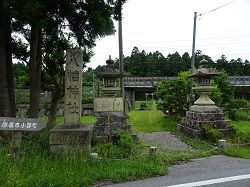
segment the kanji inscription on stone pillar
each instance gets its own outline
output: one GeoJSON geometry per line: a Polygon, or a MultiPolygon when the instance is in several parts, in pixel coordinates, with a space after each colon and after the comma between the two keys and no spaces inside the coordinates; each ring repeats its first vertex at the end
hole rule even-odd
{"type": "Polygon", "coordinates": [[[67,49],[66,60],[65,81],[65,101],[64,105],[65,109],[64,116],[65,119],[64,124],[70,126],[75,126],[75,127],[80,125],[80,121],[82,105],[82,72],[83,54],[82,52],[76,49],[69,49],[68,51],[67,49]]]}

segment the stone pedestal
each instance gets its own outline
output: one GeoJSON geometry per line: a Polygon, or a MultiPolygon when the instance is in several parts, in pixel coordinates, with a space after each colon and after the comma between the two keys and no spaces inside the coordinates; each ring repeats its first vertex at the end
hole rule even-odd
{"type": "Polygon", "coordinates": [[[224,133],[226,132],[226,127],[229,123],[229,120],[224,120],[224,115],[221,109],[218,107],[214,105],[210,106],[201,106],[195,105],[190,107],[190,110],[186,112],[186,117],[183,117],[180,124],[177,125],[177,130],[178,130],[193,137],[197,137],[201,136],[201,130],[204,125],[210,125],[214,128],[215,128],[221,132],[224,133]]]}
{"type": "Polygon", "coordinates": [[[114,136],[114,134],[120,131],[127,131],[131,133],[131,127],[127,122],[127,117],[123,115],[123,112],[98,112],[97,115],[97,120],[95,124],[94,125],[93,133],[96,138],[98,142],[109,142],[113,140],[114,136]]]}
{"type": "Polygon", "coordinates": [[[50,139],[50,151],[53,153],[73,154],[76,153],[88,153],[90,149],[90,145],[92,133],[92,126],[88,125],[81,125],[78,127],[74,127],[70,128],[64,125],[57,125],[51,130],[50,139]]]}

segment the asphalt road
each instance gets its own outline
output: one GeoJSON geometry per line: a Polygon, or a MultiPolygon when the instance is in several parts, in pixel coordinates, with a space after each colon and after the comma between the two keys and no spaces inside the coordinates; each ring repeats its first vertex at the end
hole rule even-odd
{"type": "Polygon", "coordinates": [[[250,159],[245,159],[229,157],[224,156],[220,155],[210,157],[206,158],[194,159],[192,162],[184,163],[180,165],[176,165],[169,168],[169,174],[165,176],[158,177],[142,180],[123,183],[118,184],[108,185],[105,187],[165,187],[169,186],[176,187],[184,187],[201,186],[224,187],[250,187],[250,159]]]}

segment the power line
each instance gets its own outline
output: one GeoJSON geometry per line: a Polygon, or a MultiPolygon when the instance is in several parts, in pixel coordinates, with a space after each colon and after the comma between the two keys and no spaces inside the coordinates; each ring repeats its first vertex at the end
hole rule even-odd
{"type": "MultiPolygon", "coordinates": [[[[220,37],[204,38],[198,39],[198,41],[205,40],[218,40],[227,39],[242,38],[249,38],[250,36],[250,35],[243,35],[241,36],[228,36],[220,37]]],[[[179,42],[190,42],[193,40],[164,40],[158,41],[154,40],[156,41],[144,41],[136,42],[137,44],[140,43],[138,44],[143,43],[164,43],[179,42]]],[[[105,42],[105,45],[117,45],[116,43],[118,42],[105,42]]]]}
{"type": "Polygon", "coordinates": [[[232,1],[231,1],[222,5],[207,12],[200,14],[199,15],[200,17],[215,11],[224,7],[228,5],[233,3],[234,2],[238,0],[234,0],[232,1]]]}

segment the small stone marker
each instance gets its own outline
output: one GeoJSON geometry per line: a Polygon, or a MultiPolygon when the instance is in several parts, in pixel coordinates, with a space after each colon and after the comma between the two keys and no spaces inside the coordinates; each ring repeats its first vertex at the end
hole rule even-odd
{"type": "Polygon", "coordinates": [[[157,147],[153,146],[152,145],[149,149],[149,155],[151,156],[155,156],[157,151],[157,147]]]}
{"type": "Polygon", "coordinates": [[[224,151],[226,147],[226,140],[221,139],[219,140],[218,141],[218,147],[220,151],[224,151]]]}
{"type": "Polygon", "coordinates": [[[90,157],[94,159],[95,160],[99,159],[98,154],[99,153],[90,153],[90,157]]]}
{"type": "Polygon", "coordinates": [[[0,117],[0,130],[5,131],[12,131],[11,147],[11,151],[12,161],[14,165],[17,159],[18,159],[21,145],[22,135],[22,131],[39,131],[45,127],[46,127],[46,123],[44,121],[36,119],[26,118],[18,118],[0,117]]]}

